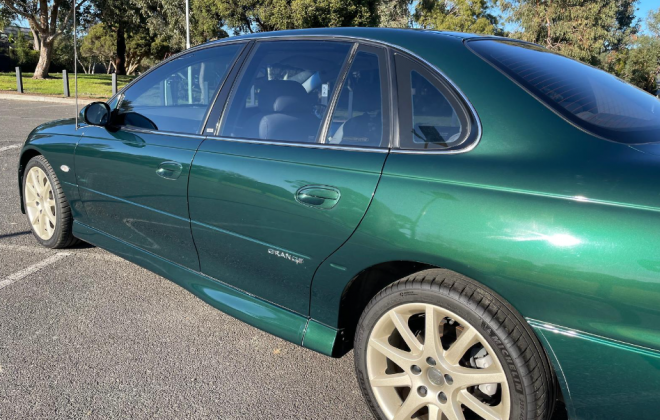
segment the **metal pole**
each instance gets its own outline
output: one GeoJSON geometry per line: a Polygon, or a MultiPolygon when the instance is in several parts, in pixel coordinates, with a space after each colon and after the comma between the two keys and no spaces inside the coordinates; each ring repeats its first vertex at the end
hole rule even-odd
{"type": "Polygon", "coordinates": [[[17,88],[17,92],[19,93],[23,93],[22,73],[20,67],[16,67],[16,72],[17,88]]]}
{"type": "Polygon", "coordinates": [[[74,48],[74,78],[75,100],[75,105],[76,109],[75,118],[75,129],[77,130],[79,125],[78,118],[79,113],[78,102],[78,96],[77,73],[77,66],[78,62],[77,57],[77,43],[76,20],[76,0],[72,0],[73,14],[73,26],[74,48]]]}
{"type": "Polygon", "coordinates": [[[116,73],[112,73],[112,95],[115,95],[117,92],[117,75],[116,73]]]}
{"type": "Polygon", "coordinates": [[[70,97],[69,86],[68,74],[66,70],[63,70],[62,72],[63,84],[63,93],[64,97],[70,97]]]}
{"type": "Polygon", "coordinates": [[[186,0],[186,47],[188,50],[191,46],[190,43],[190,39],[189,10],[189,0],[186,0]]]}

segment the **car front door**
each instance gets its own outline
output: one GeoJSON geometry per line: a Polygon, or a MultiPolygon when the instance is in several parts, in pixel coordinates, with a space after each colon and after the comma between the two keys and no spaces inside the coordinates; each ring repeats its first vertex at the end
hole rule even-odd
{"type": "Polygon", "coordinates": [[[77,180],[86,215],[84,223],[100,231],[173,262],[198,271],[199,264],[191,233],[187,197],[188,175],[195,152],[204,139],[200,134],[209,108],[245,43],[235,43],[229,45],[200,49],[176,58],[150,72],[132,85],[113,102],[114,108],[111,125],[107,127],[86,126],[76,150],[75,159],[77,180]]]}
{"type": "Polygon", "coordinates": [[[389,78],[386,49],[369,46],[359,46],[351,41],[293,40],[264,40],[256,42],[234,86],[215,137],[207,139],[200,147],[194,160],[190,177],[189,198],[193,234],[203,273],[274,303],[302,314],[309,314],[310,281],[320,263],[343,244],[355,230],[368,208],[377,185],[388,151],[390,139],[389,78]]]}

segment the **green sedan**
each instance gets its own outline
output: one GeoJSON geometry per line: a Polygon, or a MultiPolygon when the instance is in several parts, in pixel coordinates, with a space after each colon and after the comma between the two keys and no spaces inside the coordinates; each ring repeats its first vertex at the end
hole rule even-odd
{"type": "Polygon", "coordinates": [[[385,29],[340,28],[279,32],[236,37],[195,47],[175,56],[142,75],[108,101],[90,104],[74,119],[49,122],[32,131],[22,150],[18,172],[22,206],[37,241],[49,248],[68,247],[80,240],[96,245],[174,281],[209,304],[249,324],[317,352],[338,358],[353,350],[359,387],[376,418],[436,420],[658,419],[660,395],[660,100],[606,73],[531,44],[502,38],[440,32],[385,29]]]}

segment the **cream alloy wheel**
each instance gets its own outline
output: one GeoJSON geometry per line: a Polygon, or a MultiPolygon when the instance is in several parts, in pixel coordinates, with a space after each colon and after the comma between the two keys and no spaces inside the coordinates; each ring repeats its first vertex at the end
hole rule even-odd
{"type": "Polygon", "coordinates": [[[37,166],[33,166],[26,175],[25,188],[25,202],[28,218],[34,232],[43,240],[49,240],[53,235],[57,225],[56,206],[53,189],[51,183],[43,170],[37,166]]]}
{"type": "Polygon", "coordinates": [[[397,420],[416,418],[434,420],[462,420],[466,418],[467,410],[479,417],[488,420],[507,420],[510,415],[510,396],[505,372],[488,342],[474,327],[454,313],[435,305],[423,303],[408,303],[396,307],[385,313],[376,323],[369,337],[367,348],[366,360],[369,383],[380,408],[388,419],[397,420]]]}

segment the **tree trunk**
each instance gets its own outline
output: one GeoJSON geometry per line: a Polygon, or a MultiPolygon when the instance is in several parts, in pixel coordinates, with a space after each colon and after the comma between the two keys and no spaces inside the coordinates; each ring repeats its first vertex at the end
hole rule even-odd
{"type": "Polygon", "coordinates": [[[30,28],[33,36],[33,48],[36,52],[41,50],[41,40],[39,36],[38,31],[34,28],[32,24],[30,24],[30,28]]]}
{"type": "Polygon", "coordinates": [[[43,79],[49,77],[49,69],[51,62],[52,58],[53,46],[53,41],[43,41],[43,40],[47,39],[48,35],[40,34],[42,41],[39,60],[34,73],[33,79],[43,79]]]}
{"type": "Polygon", "coordinates": [[[117,75],[126,75],[126,42],[124,28],[122,24],[120,24],[117,31],[117,37],[116,52],[117,54],[115,58],[114,64],[116,71],[117,75]]]}

